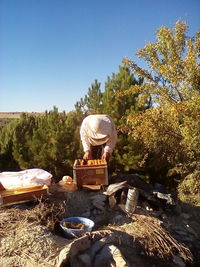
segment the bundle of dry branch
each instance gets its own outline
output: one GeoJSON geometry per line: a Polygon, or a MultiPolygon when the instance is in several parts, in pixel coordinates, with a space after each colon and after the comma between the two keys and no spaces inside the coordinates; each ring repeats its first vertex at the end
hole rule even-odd
{"type": "Polygon", "coordinates": [[[36,206],[30,209],[8,208],[2,208],[0,212],[0,248],[1,266],[25,266],[23,262],[27,259],[29,266],[40,266],[40,262],[44,266],[49,266],[46,264],[52,260],[66,244],[66,240],[64,238],[51,234],[58,216],[61,216],[65,211],[66,203],[50,204],[41,201],[36,206]]]}
{"type": "Polygon", "coordinates": [[[140,244],[144,251],[148,256],[158,257],[163,260],[173,259],[171,258],[176,255],[180,257],[185,261],[192,262],[193,259],[192,254],[188,248],[181,244],[177,241],[167,232],[162,228],[161,223],[157,218],[150,217],[143,215],[139,215],[135,214],[132,216],[133,222],[119,226],[108,225],[110,226],[106,228],[112,230],[116,230],[127,233],[132,236],[134,240],[140,244]]]}

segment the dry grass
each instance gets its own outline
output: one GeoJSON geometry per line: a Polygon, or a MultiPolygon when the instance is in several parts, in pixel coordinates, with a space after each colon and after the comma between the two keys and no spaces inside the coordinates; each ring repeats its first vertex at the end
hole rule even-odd
{"type": "MultiPolygon", "coordinates": [[[[23,112],[0,112],[0,127],[2,127],[9,123],[11,121],[15,119],[19,119],[21,115],[23,112]]],[[[45,113],[33,112],[24,112],[27,114],[30,116],[40,116],[45,113]]]]}
{"type": "Polygon", "coordinates": [[[66,202],[64,200],[62,203],[58,203],[57,206],[55,203],[49,204],[51,203],[46,203],[41,200],[39,200],[39,202],[35,207],[30,209],[10,208],[3,208],[1,209],[0,220],[0,237],[3,237],[11,234],[9,233],[15,230],[21,228],[23,229],[27,224],[27,226],[36,225],[44,225],[47,229],[52,230],[57,217],[65,213],[66,202]]]}
{"type": "Polygon", "coordinates": [[[58,203],[57,205],[53,203],[51,204],[40,201],[38,205],[31,209],[22,210],[18,208],[3,208],[0,212],[0,258],[1,256],[0,265],[3,266],[24,266],[24,260],[28,261],[30,266],[50,266],[50,262],[54,259],[62,248],[67,244],[67,240],[52,233],[55,223],[62,214],[65,214],[66,202],[58,203]]]}
{"type": "Polygon", "coordinates": [[[0,112],[0,119],[3,118],[9,119],[13,119],[20,118],[21,112],[0,112]]]}
{"type": "Polygon", "coordinates": [[[134,215],[132,218],[133,222],[119,226],[110,225],[107,229],[124,232],[132,236],[134,240],[140,244],[144,251],[147,255],[153,257],[157,257],[163,260],[171,260],[173,256],[177,255],[177,256],[181,257],[184,261],[192,262],[193,258],[191,253],[189,249],[175,240],[171,235],[162,228],[160,224],[161,223],[157,218],[150,217],[143,215],[134,215]]]}
{"type": "Polygon", "coordinates": [[[17,266],[25,266],[29,267],[34,266],[40,267],[41,266],[55,266],[54,261],[60,250],[66,246],[70,241],[58,235],[54,234],[55,226],[56,223],[63,218],[71,216],[77,216],[81,214],[89,204],[89,199],[88,194],[81,192],[75,192],[72,194],[67,192],[59,191],[55,185],[50,188],[51,195],[44,199],[39,200],[37,204],[31,206],[27,204],[17,205],[14,209],[13,207],[7,208],[5,207],[0,209],[0,266],[10,267],[17,266]]]}
{"type": "MultiPolygon", "coordinates": [[[[0,208],[0,266],[10,267],[17,266],[39,266],[55,266],[55,260],[59,253],[70,241],[52,233],[56,222],[64,217],[80,215],[89,204],[88,194],[77,192],[67,195],[62,192],[53,193],[51,199],[44,200],[40,200],[38,204],[28,209],[16,208],[0,208]]],[[[114,234],[114,243],[132,248],[134,243],[139,245],[148,256],[158,258],[162,260],[172,260],[173,256],[177,255],[187,262],[192,262],[192,255],[189,249],[179,243],[168,233],[162,228],[158,219],[142,215],[136,214],[131,218],[133,222],[120,225],[121,226],[109,225],[103,228],[109,230],[114,234]]]]}
{"type": "MultiPolygon", "coordinates": [[[[20,118],[20,117],[23,112],[0,112],[0,120],[1,118],[6,119],[4,118],[9,119],[16,119],[20,118]]],[[[27,114],[37,116],[44,114],[44,112],[24,112],[27,114]]]]}

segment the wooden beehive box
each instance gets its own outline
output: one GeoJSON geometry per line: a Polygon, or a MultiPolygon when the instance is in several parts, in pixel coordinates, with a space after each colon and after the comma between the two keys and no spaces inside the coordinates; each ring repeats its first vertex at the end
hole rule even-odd
{"type": "Polygon", "coordinates": [[[108,183],[108,171],[107,164],[106,160],[97,159],[95,160],[87,160],[77,159],[79,160],[75,160],[73,168],[73,177],[78,187],[78,188],[83,187],[93,187],[99,188],[103,185],[107,185],[108,183]]]}
{"type": "Polygon", "coordinates": [[[47,194],[48,194],[48,186],[44,185],[40,185],[42,186],[38,186],[26,188],[22,188],[14,190],[4,190],[0,191],[0,207],[2,204],[2,206],[14,204],[18,203],[27,202],[36,199],[40,198],[42,195],[47,194]]]}

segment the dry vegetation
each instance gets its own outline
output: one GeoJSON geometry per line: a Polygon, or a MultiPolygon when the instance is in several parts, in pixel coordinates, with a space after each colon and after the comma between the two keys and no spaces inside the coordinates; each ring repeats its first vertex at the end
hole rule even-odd
{"type": "Polygon", "coordinates": [[[139,215],[135,214],[132,218],[133,222],[116,227],[117,226],[109,226],[108,229],[116,231],[116,230],[121,231],[128,234],[134,238],[134,240],[138,242],[141,246],[146,254],[149,256],[157,257],[164,260],[169,260],[174,255],[178,255],[182,258],[187,261],[192,261],[192,255],[189,249],[185,247],[178,242],[167,232],[162,228],[160,220],[156,219],[157,218],[150,217],[143,215],[139,215]]]}
{"type": "MultiPolygon", "coordinates": [[[[0,112],[0,119],[16,119],[20,118],[20,117],[23,112],[0,112]]],[[[42,114],[44,113],[34,112],[24,112],[30,115],[34,115],[37,116],[42,114]]]]}
{"type": "MultiPolygon", "coordinates": [[[[60,251],[72,242],[64,238],[56,230],[56,226],[61,218],[74,215],[79,207],[79,213],[87,204],[87,194],[80,193],[70,194],[60,192],[52,194],[50,198],[41,200],[37,204],[31,205],[25,204],[1,208],[0,213],[0,265],[5,267],[22,266],[55,266],[60,251]]],[[[158,219],[139,214],[129,218],[132,222],[119,225],[111,225],[103,226],[95,232],[89,233],[90,239],[99,234],[109,231],[111,240],[115,244],[126,253],[127,250],[132,251],[128,257],[132,255],[136,243],[147,257],[163,260],[172,261],[173,255],[177,255],[187,262],[192,262],[192,256],[190,250],[179,243],[163,229],[158,219]]]]}
{"type": "Polygon", "coordinates": [[[0,222],[0,238],[1,244],[0,257],[1,255],[0,266],[29,266],[24,264],[24,260],[30,260],[34,266],[41,264],[47,266],[46,263],[51,261],[51,259],[56,257],[58,253],[66,244],[66,240],[52,233],[56,220],[57,222],[58,217],[65,213],[65,201],[55,204],[56,203],[46,203],[40,200],[38,204],[27,209],[21,209],[20,207],[4,208],[1,209],[0,222]]]}
{"type": "MultiPolygon", "coordinates": [[[[12,120],[15,119],[19,119],[21,115],[24,112],[0,112],[0,127],[4,126],[6,124],[12,120]]],[[[31,113],[26,113],[33,116],[38,116],[44,113],[33,112],[29,112],[31,113]]]]}
{"type": "Polygon", "coordinates": [[[19,116],[23,113],[19,112],[0,112],[0,119],[16,119],[21,117],[19,116]]]}
{"type": "Polygon", "coordinates": [[[20,114],[22,113],[13,113],[1,112],[0,115],[0,127],[2,127],[11,121],[11,120],[20,118],[20,114]]]}

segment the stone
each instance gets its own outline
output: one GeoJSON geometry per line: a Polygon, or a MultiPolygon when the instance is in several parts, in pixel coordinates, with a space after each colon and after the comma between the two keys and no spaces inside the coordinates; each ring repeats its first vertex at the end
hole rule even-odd
{"type": "Polygon", "coordinates": [[[154,190],[153,194],[157,196],[157,198],[164,200],[166,200],[166,203],[171,205],[175,205],[175,200],[173,199],[171,194],[166,194],[159,192],[155,192],[154,190]]]}
{"type": "Polygon", "coordinates": [[[91,200],[98,200],[102,202],[103,200],[103,202],[106,201],[107,197],[105,194],[97,194],[95,195],[90,197],[91,200]]]}
{"type": "Polygon", "coordinates": [[[57,258],[57,262],[56,267],[62,267],[68,264],[70,260],[69,261],[70,246],[66,246],[68,247],[63,248],[60,252],[57,258]]]}
{"type": "Polygon", "coordinates": [[[127,187],[127,183],[128,182],[124,181],[123,182],[112,184],[109,185],[106,191],[106,192],[103,193],[109,196],[113,195],[114,194],[119,190],[125,188],[123,187],[127,187]]]}
{"type": "Polygon", "coordinates": [[[89,211],[87,211],[83,213],[82,212],[81,217],[84,217],[89,218],[91,214],[91,212],[89,211]]]}
{"type": "Polygon", "coordinates": [[[98,212],[96,208],[94,209],[93,209],[92,213],[94,214],[92,215],[97,215],[98,212]]]}
{"type": "Polygon", "coordinates": [[[97,215],[103,214],[102,213],[103,211],[102,210],[98,210],[97,208],[97,215]]]}
{"type": "Polygon", "coordinates": [[[101,250],[96,255],[94,260],[93,267],[112,266],[115,266],[115,262],[114,260],[108,244],[105,244],[101,250]]]}
{"type": "Polygon", "coordinates": [[[198,239],[199,237],[197,233],[195,232],[193,228],[192,229],[188,223],[186,226],[187,227],[187,231],[191,234],[196,238],[198,239]]]}
{"type": "Polygon", "coordinates": [[[117,224],[121,224],[123,222],[124,218],[124,216],[119,214],[120,215],[115,216],[112,221],[113,222],[111,223],[116,225],[117,224]]]}
{"type": "Polygon", "coordinates": [[[191,218],[191,215],[186,213],[183,213],[179,215],[184,219],[187,220],[191,218]]]}
{"type": "Polygon", "coordinates": [[[110,177],[110,183],[115,182],[115,183],[118,182],[126,181],[127,185],[138,188],[150,193],[153,189],[153,186],[150,184],[146,182],[141,178],[138,175],[134,174],[121,174],[114,176],[110,177]]]}
{"type": "Polygon", "coordinates": [[[178,256],[174,256],[173,258],[173,262],[177,265],[175,266],[185,267],[186,265],[182,259],[178,256]]]}
{"type": "Polygon", "coordinates": [[[188,223],[190,227],[194,230],[198,237],[199,240],[200,238],[200,223],[197,222],[192,220],[193,221],[191,221],[188,223]]]}
{"type": "Polygon", "coordinates": [[[145,210],[149,211],[153,211],[153,209],[152,209],[150,204],[146,201],[144,201],[142,202],[142,206],[145,210]]]}
{"type": "Polygon", "coordinates": [[[101,240],[96,241],[92,246],[90,250],[90,253],[92,261],[94,260],[95,256],[102,248],[106,243],[105,242],[103,239],[99,239],[101,240]]]}
{"type": "Polygon", "coordinates": [[[93,220],[95,223],[95,225],[96,229],[97,229],[103,225],[106,225],[108,223],[108,219],[106,215],[107,214],[101,213],[103,214],[97,215],[95,216],[93,220]]]}
{"type": "Polygon", "coordinates": [[[117,202],[114,196],[115,195],[113,195],[109,197],[109,205],[111,209],[115,207],[117,202]]]}
{"type": "Polygon", "coordinates": [[[83,267],[84,266],[80,259],[78,257],[74,257],[68,265],[67,264],[62,266],[63,267],[69,266],[72,267],[83,267]]]}
{"type": "Polygon", "coordinates": [[[100,251],[96,256],[94,262],[94,267],[110,266],[121,267],[127,267],[128,265],[121,252],[117,247],[111,244],[105,244],[101,250],[100,251]]]}
{"type": "Polygon", "coordinates": [[[91,262],[91,258],[89,254],[90,253],[82,253],[84,254],[80,254],[78,257],[82,264],[82,266],[87,267],[91,267],[92,261],[91,262]]]}
{"type": "Polygon", "coordinates": [[[93,206],[102,211],[106,211],[105,210],[104,204],[102,204],[98,202],[95,201],[91,204],[93,204],[93,206]]]}
{"type": "MultiPolygon", "coordinates": [[[[68,265],[71,263],[72,259],[76,258],[77,255],[87,249],[91,247],[91,241],[88,236],[85,235],[85,236],[79,238],[72,241],[71,242],[71,243],[61,250],[56,260],[57,263],[56,266],[57,267],[71,266],[72,265],[68,265]]],[[[78,261],[77,263],[77,267],[78,267],[78,261]]]]}
{"type": "Polygon", "coordinates": [[[115,246],[114,245],[110,245],[109,248],[113,256],[113,258],[115,262],[116,265],[114,266],[119,267],[128,267],[129,265],[123,256],[120,250],[115,246]]]}
{"type": "Polygon", "coordinates": [[[104,206],[105,204],[105,202],[101,200],[97,199],[95,199],[91,202],[93,203],[91,204],[96,203],[104,206]]]}

